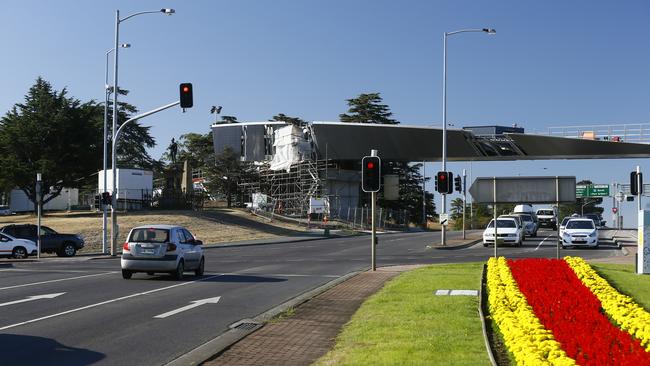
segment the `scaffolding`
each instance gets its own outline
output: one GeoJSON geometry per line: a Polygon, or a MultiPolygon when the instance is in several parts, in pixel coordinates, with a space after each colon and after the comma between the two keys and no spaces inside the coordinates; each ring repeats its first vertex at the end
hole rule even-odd
{"type": "Polygon", "coordinates": [[[298,163],[293,164],[289,170],[273,171],[267,165],[260,169],[260,187],[261,193],[267,194],[273,201],[273,209],[275,213],[287,216],[296,217],[305,217],[309,207],[309,201],[310,197],[323,196],[324,177],[327,177],[327,169],[336,168],[334,164],[325,160],[305,160],[298,163]]]}

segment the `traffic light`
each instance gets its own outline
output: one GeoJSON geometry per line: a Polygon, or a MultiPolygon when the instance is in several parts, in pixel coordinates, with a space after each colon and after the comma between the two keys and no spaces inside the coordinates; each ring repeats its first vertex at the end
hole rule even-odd
{"type": "Polygon", "coordinates": [[[460,193],[462,192],[462,180],[461,176],[456,176],[454,179],[454,186],[456,191],[460,193]]]}
{"type": "Polygon", "coordinates": [[[453,192],[453,187],[451,184],[451,180],[453,180],[453,173],[443,171],[439,171],[436,176],[436,189],[438,193],[445,194],[449,194],[453,192]]]}
{"type": "Polygon", "coordinates": [[[179,88],[180,90],[180,107],[183,108],[191,108],[193,105],[193,91],[192,84],[190,83],[181,83],[179,88]]]}
{"type": "Polygon", "coordinates": [[[365,192],[378,192],[380,188],[381,170],[381,161],[379,157],[375,156],[365,156],[362,160],[362,190],[365,192]]]}
{"type": "Polygon", "coordinates": [[[101,197],[101,203],[104,205],[110,205],[112,202],[111,197],[111,193],[109,192],[102,192],[101,197]]]}
{"type": "Polygon", "coordinates": [[[642,173],[637,173],[636,171],[632,171],[630,174],[630,190],[632,195],[636,195],[643,194],[643,184],[642,173]]]}

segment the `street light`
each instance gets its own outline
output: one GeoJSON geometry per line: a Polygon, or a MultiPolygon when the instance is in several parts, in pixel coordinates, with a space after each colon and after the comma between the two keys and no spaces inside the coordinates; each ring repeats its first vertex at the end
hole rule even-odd
{"type": "MultiPolygon", "coordinates": [[[[104,112],[103,131],[103,187],[102,192],[105,192],[107,188],[107,135],[108,105],[111,92],[111,88],[108,82],[108,71],[109,55],[116,49],[112,48],[106,52],[105,77],[105,86],[104,84],[105,96],[104,112]]],[[[102,245],[102,253],[107,253],[107,205],[103,204],[102,245]]],[[[131,48],[130,44],[126,43],[119,46],[122,48],[131,48]]]]}
{"type": "MultiPolygon", "coordinates": [[[[118,86],[118,66],[119,44],[119,29],[120,23],[138,15],[160,13],[167,15],[171,15],[175,13],[175,9],[165,8],[155,11],[145,11],[132,14],[120,20],[119,10],[116,10],[115,21],[114,63],[113,82],[113,106],[112,133],[112,140],[114,143],[117,129],[118,103],[117,99],[119,87],[118,86]]],[[[116,169],[113,167],[112,172],[113,185],[112,190],[111,213],[112,228],[111,233],[111,256],[116,256],[117,227],[117,220],[115,207],[117,202],[116,197],[117,190],[116,183],[116,169]]],[[[116,162],[114,161],[111,163],[116,167],[116,162]]],[[[113,156],[115,156],[115,152],[113,152],[113,156]]]]}
{"type": "MultiPolygon", "coordinates": [[[[447,37],[458,33],[475,32],[483,32],[491,35],[496,34],[496,30],[489,28],[484,28],[480,29],[465,29],[449,32],[445,32],[443,35],[443,120],[442,143],[442,171],[446,171],[446,157],[447,153],[446,138],[447,123],[446,114],[446,64],[447,54],[446,50],[447,44],[447,37]]],[[[446,227],[442,224],[441,233],[441,241],[443,246],[446,245],[446,227]]],[[[446,194],[442,194],[442,214],[446,214],[446,194]]]]}

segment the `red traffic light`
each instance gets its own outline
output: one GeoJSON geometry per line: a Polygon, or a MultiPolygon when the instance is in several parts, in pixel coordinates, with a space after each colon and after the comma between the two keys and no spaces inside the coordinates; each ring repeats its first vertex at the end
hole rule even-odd
{"type": "Polygon", "coordinates": [[[447,178],[446,174],[439,174],[438,177],[439,180],[445,180],[447,178]]]}
{"type": "Polygon", "coordinates": [[[180,107],[183,108],[191,108],[193,105],[193,91],[192,84],[190,83],[181,83],[179,87],[180,95],[180,107]]]}
{"type": "Polygon", "coordinates": [[[367,164],[367,168],[370,169],[374,169],[375,166],[373,162],[368,162],[367,164]]]}
{"type": "Polygon", "coordinates": [[[183,91],[185,93],[189,92],[190,88],[187,86],[183,86],[182,92],[183,91]]]}

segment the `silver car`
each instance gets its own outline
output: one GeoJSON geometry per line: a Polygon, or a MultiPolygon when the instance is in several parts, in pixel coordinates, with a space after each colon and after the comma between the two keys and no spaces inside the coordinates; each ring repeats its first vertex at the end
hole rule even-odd
{"type": "Polygon", "coordinates": [[[135,272],[145,272],[151,275],[155,273],[170,273],[177,280],[182,279],[185,271],[193,270],[196,276],[203,276],[205,263],[202,247],[202,242],[198,240],[184,227],[171,225],[146,225],[133,228],[128,235],[128,240],[123,245],[123,253],[121,259],[122,277],[129,280],[135,272]]]}

